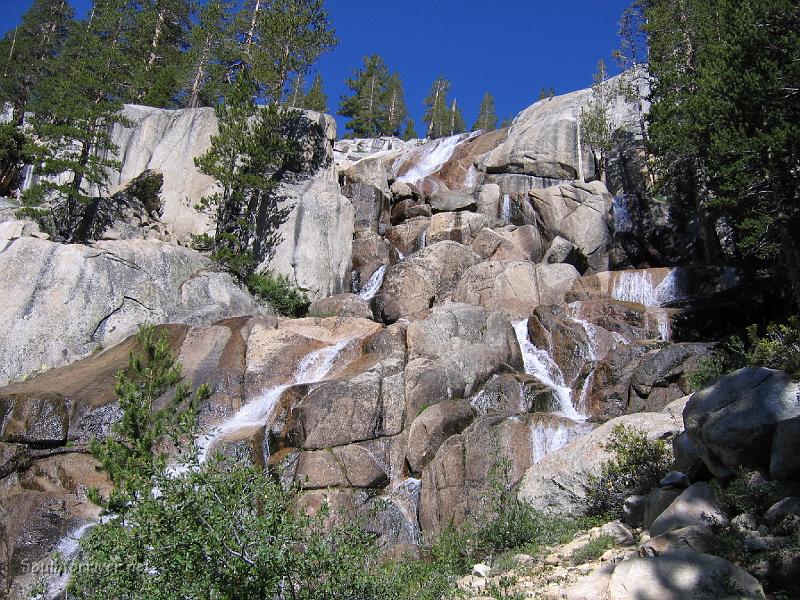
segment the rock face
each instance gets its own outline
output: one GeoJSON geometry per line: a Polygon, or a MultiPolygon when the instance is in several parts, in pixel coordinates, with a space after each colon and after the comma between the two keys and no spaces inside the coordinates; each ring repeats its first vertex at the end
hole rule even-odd
{"type": "Polygon", "coordinates": [[[684,418],[687,433],[709,470],[717,477],[733,477],[737,466],[770,469],[773,475],[784,475],[783,466],[791,460],[787,455],[797,454],[791,444],[781,443],[782,437],[775,434],[778,427],[800,416],[800,385],[783,372],[760,368],[748,368],[720,378],[702,390],[693,394],[684,411],[684,418]]]}
{"type": "Polygon", "coordinates": [[[530,502],[538,509],[577,515],[585,514],[587,507],[586,497],[588,489],[590,475],[599,475],[600,465],[612,456],[603,448],[615,425],[620,424],[634,427],[644,430],[650,439],[659,439],[672,437],[682,430],[680,419],[666,413],[640,413],[625,416],[610,420],[587,435],[566,446],[558,452],[548,455],[540,462],[530,467],[525,474],[520,490],[520,497],[530,502]]]}
{"type": "Polygon", "coordinates": [[[100,242],[93,246],[63,245],[31,237],[23,237],[13,241],[0,242],[0,287],[16,292],[8,296],[0,306],[0,324],[10,333],[0,349],[0,382],[4,383],[42,369],[60,366],[87,355],[99,347],[106,347],[121,341],[144,323],[184,322],[191,323],[212,322],[221,318],[258,313],[260,309],[252,297],[235,283],[229,275],[218,271],[211,261],[191,250],[156,241],[133,240],[100,242]]]}

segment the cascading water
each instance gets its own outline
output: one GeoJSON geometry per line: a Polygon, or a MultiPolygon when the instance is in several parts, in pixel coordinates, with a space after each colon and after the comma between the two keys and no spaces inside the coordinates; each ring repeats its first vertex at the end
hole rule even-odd
{"type": "Polygon", "coordinates": [[[617,232],[626,232],[631,231],[635,228],[630,214],[625,196],[617,196],[613,198],[612,209],[614,221],[614,227],[617,232]]]}
{"type": "Polygon", "coordinates": [[[559,409],[558,413],[572,420],[584,420],[585,416],[577,412],[572,402],[572,390],[565,385],[563,373],[553,359],[545,350],[538,348],[529,341],[527,329],[527,319],[512,323],[522,352],[525,372],[534,376],[553,390],[559,402],[559,409]]]}
{"type": "MultiPolygon", "coordinates": [[[[577,317],[571,317],[571,319],[580,325],[586,334],[589,343],[587,346],[588,354],[587,359],[593,362],[597,360],[598,356],[598,348],[596,328],[592,323],[577,317]]],[[[595,374],[595,365],[593,364],[592,368],[584,381],[577,407],[577,410],[582,414],[588,414],[589,410],[589,392],[593,383],[595,374]]]]}
{"type": "Polygon", "coordinates": [[[207,460],[209,453],[217,443],[237,432],[250,429],[261,428],[267,425],[282,394],[285,390],[294,385],[307,384],[319,382],[331,371],[338,356],[353,340],[349,339],[344,339],[333,345],[316,350],[305,356],[298,365],[291,383],[279,385],[269,389],[243,407],[232,417],[216,428],[209,434],[201,437],[197,443],[199,451],[199,460],[201,464],[207,460]]]}
{"type": "Polygon", "coordinates": [[[426,248],[427,242],[427,229],[420,233],[418,240],[418,251],[424,250],[426,248]]]}
{"type": "Polygon", "coordinates": [[[66,568],[60,569],[54,569],[54,572],[50,579],[42,582],[45,589],[40,595],[33,596],[33,600],[42,600],[56,598],[66,597],[66,593],[67,587],[71,573],[70,567],[72,562],[78,558],[80,551],[79,543],[82,537],[92,528],[98,523],[96,522],[90,522],[82,525],[69,533],[61,539],[56,548],[54,555],[57,553],[66,568]]]}
{"type": "Polygon", "coordinates": [[[615,300],[639,303],[648,307],[657,307],[675,300],[679,298],[677,279],[674,268],[667,275],[657,286],[653,285],[652,274],[648,271],[624,271],[620,272],[610,296],[615,300]]]}
{"type": "Polygon", "coordinates": [[[411,151],[395,167],[396,172],[401,172],[410,161],[413,166],[404,173],[396,177],[399,182],[414,183],[436,172],[449,161],[458,145],[480,133],[474,132],[467,135],[462,134],[432,141],[411,151]]]}
{"type": "Polygon", "coordinates": [[[510,195],[506,194],[503,197],[503,201],[501,209],[501,213],[500,217],[502,222],[506,225],[510,223],[511,211],[511,200],[510,195]]]}
{"type": "Polygon", "coordinates": [[[533,422],[530,429],[532,453],[532,463],[535,464],[539,462],[547,455],[565,446],[570,442],[584,433],[586,428],[586,424],[578,424],[570,423],[560,420],[553,424],[550,423],[544,424],[533,422]]]}
{"type": "Polygon", "coordinates": [[[374,272],[363,289],[359,292],[359,296],[364,300],[368,301],[375,297],[383,283],[386,270],[386,266],[382,265],[374,272]]]}

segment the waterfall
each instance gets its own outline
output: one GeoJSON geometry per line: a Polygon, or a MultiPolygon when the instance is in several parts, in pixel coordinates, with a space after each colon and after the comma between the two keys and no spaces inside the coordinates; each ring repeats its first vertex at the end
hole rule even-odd
{"type": "Polygon", "coordinates": [[[629,302],[634,302],[650,307],[657,307],[675,300],[680,297],[675,269],[672,269],[662,281],[657,286],[653,285],[652,273],[646,270],[621,271],[618,276],[611,294],[612,299],[629,302]]]}
{"type": "Polygon", "coordinates": [[[515,321],[513,325],[523,356],[525,373],[534,376],[553,390],[558,400],[560,408],[559,414],[574,420],[582,420],[586,418],[577,412],[572,402],[572,390],[565,385],[563,373],[549,354],[545,350],[538,348],[530,342],[527,330],[527,320],[515,321]]]}
{"type": "Polygon", "coordinates": [[[427,244],[427,228],[420,233],[420,234],[418,238],[418,251],[424,250],[426,248],[427,244]]]}
{"type": "Polygon", "coordinates": [[[479,134],[479,132],[473,132],[467,135],[463,134],[431,141],[413,150],[400,160],[402,161],[395,165],[395,172],[401,172],[409,163],[412,167],[397,177],[397,181],[408,183],[414,183],[438,171],[448,162],[459,144],[479,134]]]}
{"type": "Polygon", "coordinates": [[[234,415],[210,433],[198,439],[199,460],[201,464],[207,460],[209,453],[218,442],[239,431],[265,427],[268,423],[281,396],[285,390],[294,385],[315,383],[321,381],[331,370],[337,358],[345,347],[351,343],[353,339],[344,339],[332,345],[314,351],[305,356],[298,365],[291,383],[279,385],[269,389],[245,405],[234,415]]]}
{"type": "Polygon", "coordinates": [[[50,579],[44,582],[46,589],[42,594],[33,597],[33,600],[41,600],[55,598],[66,597],[66,591],[71,573],[71,567],[73,562],[78,559],[80,552],[79,542],[84,535],[98,523],[93,521],[82,525],[69,533],[63,538],[59,542],[54,553],[59,555],[65,568],[60,572],[56,570],[50,571],[50,579]]]}
{"type": "Polygon", "coordinates": [[[617,196],[613,198],[612,210],[614,221],[614,229],[618,232],[625,232],[632,231],[634,227],[633,221],[629,212],[625,196],[617,196]]]}
{"type": "Polygon", "coordinates": [[[551,423],[543,424],[538,422],[532,421],[530,431],[532,451],[532,463],[535,464],[541,461],[545,456],[554,452],[565,446],[570,442],[584,433],[586,427],[582,424],[574,424],[565,422],[561,420],[555,420],[555,423],[551,423]]]}
{"type": "Polygon", "coordinates": [[[503,201],[502,205],[500,218],[504,225],[508,225],[510,221],[511,211],[511,199],[509,194],[505,194],[503,197],[503,201]]]}
{"type": "Polygon", "coordinates": [[[368,301],[375,297],[382,286],[386,270],[386,265],[381,265],[372,275],[363,289],[359,292],[359,296],[364,300],[368,301]]]}

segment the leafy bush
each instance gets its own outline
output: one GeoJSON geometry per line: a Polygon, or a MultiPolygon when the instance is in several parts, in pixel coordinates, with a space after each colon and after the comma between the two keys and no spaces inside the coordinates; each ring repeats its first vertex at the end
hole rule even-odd
{"type": "Polygon", "coordinates": [[[760,514],[766,511],[777,499],[777,493],[780,488],[778,483],[766,480],[757,472],[748,471],[745,467],[739,467],[737,477],[724,486],[714,483],[716,497],[725,513],[732,517],[742,513],[755,513],[760,514]]]}
{"type": "Polygon", "coordinates": [[[753,325],[747,329],[747,343],[735,336],[729,339],[710,355],[700,360],[697,366],[687,377],[689,384],[696,390],[702,388],[718,377],[744,367],[762,367],[783,370],[796,378],[800,378],[800,328],[795,318],[786,324],[769,324],[763,336],[759,335],[757,326],[753,325]]]}
{"type": "Polygon", "coordinates": [[[575,565],[580,565],[598,559],[608,549],[614,546],[614,537],[607,535],[602,535],[591,540],[583,546],[574,550],[571,555],[571,562],[575,565]]]}
{"type": "Polygon", "coordinates": [[[671,468],[673,459],[671,447],[662,440],[650,441],[644,431],[622,425],[616,425],[605,447],[615,457],[602,463],[600,477],[590,477],[590,489],[587,497],[589,505],[589,514],[611,518],[621,518],[624,499],[631,495],[644,493],[657,484],[671,468]]]}
{"type": "Polygon", "coordinates": [[[29,159],[25,151],[25,147],[27,140],[23,132],[17,127],[12,124],[6,123],[0,123],[0,176],[4,175],[9,169],[15,168],[24,162],[29,159]]]}
{"type": "Polygon", "coordinates": [[[248,276],[247,286],[251,293],[267,302],[280,314],[284,316],[297,317],[302,316],[307,311],[309,304],[307,296],[295,286],[291,282],[287,276],[280,274],[276,275],[269,273],[259,273],[248,276]]]}

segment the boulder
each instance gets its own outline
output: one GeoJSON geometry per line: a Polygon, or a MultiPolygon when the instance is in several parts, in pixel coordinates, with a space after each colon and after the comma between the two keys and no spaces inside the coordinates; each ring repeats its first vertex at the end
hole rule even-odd
{"type": "Polygon", "coordinates": [[[466,212],[439,212],[432,216],[427,232],[427,243],[432,244],[442,241],[450,240],[466,245],[470,245],[479,233],[490,224],[489,218],[481,214],[466,212]]]}
{"type": "Polygon", "coordinates": [[[342,187],[342,194],[350,200],[354,209],[354,232],[368,230],[378,233],[382,232],[389,223],[389,198],[379,189],[372,185],[355,181],[351,181],[342,187]]]}
{"type": "Polygon", "coordinates": [[[432,213],[430,205],[411,199],[405,199],[396,203],[392,208],[390,221],[392,225],[397,225],[409,219],[420,217],[431,217],[432,213]]]}
{"type": "Polygon", "coordinates": [[[485,260],[490,261],[523,260],[537,263],[542,261],[543,253],[543,241],[538,230],[532,225],[500,229],[491,229],[487,227],[480,230],[472,242],[471,248],[485,260]]]}
{"type": "Polygon", "coordinates": [[[786,453],[797,453],[795,444],[774,444],[775,433],[779,424],[800,417],[800,384],[783,372],[761,368],[746,368],[720,378],[701,390],[693,394],[684,411],[684,419],[687,433],[713,475],[724,478],[733,477],[739,467],[770,469],[774,461],[776,476],[781,474],[782,466],[793,459],[784,457],[786,453]]]}
{"type": "Polygon", "coordinates": [[[650,538],[639,545],[638,551],[640,556],[647,557],[658,556],[679,550],[685,550],[713,554],[721,550],[721,539],[708,527],[700,525],[694,525],[681,528],[650,538]]]}
{"type": "Polygon", "coordinates": [[[647,502],[645,508],[642,525],[645,529],[649,529],[653,522],[682,494],[683,490],[672,488],[652,487],[647,496],[647,502]]]}
{"type": "Polygon", "coordinates": [[[393,197],[397,200],[402,200],[409,199],[414,197],[414,193],[410,185],[404,182],[398,181],[394,181],[390,187],[390,191],[393,197]]]}
{"type": "Polygon", "coordinates": [[[701,357],[711,352],[714,344],[692,343],[678,343],[661,348],[645,356],[632,374],[628,410],[632,412],[645,411],[653,412],[661,410],[671,402],[685,397],[692,390],[686,377],[697,365],[701,357]]]}
{"type": "Polygon", "coordinates": [[[472,252],[467,246],[451,241],[443,241],[429,247],[405,260],[390,267],[386,272],[381,290],[374,302],[376,315],[386,322],[393,322],[402,317],[417,314],[441,302],[453,293],[463,273],[480,261],[480,257],[472,252]]]}
{"type": "Polygon", "coordinates": [[[579,275],[573,266],[561,264],[557,265],[535,264],[529,261],[491,261],[478,264],[464,273],[453,295],[454,301],[501,310],[513,315],[522,316],[530,315],[537,306],[544,304],[563,304],[565,294],[579,275]]]}
{"type": "Polygon", "coordinates": [[[386,238],[391,244],[395,248],[407,256],[425,248],[426,242],[426,233],[430,223],[430,216],[422,216],[409,218],[390,228],[386,233],[386,238]]]}
{"type": "Polygon", "coordinates": [[[33,237],[46,240],[50,238],[49,234],[41,232],[39,225],[36,222],[28,220],[9,220],[0,222],[0,246],[6,246],[5,242],[15,240],[24,237],[33,237]]]}
{"type": "Polygon", "coordinates": [[[778,480],[795,480],[800,479],[800,454],[796,450],[797,441],[800,437],[800,417],[781,421],[777,426],[773,437],[770,461],[770,476],[778,480]]]}
{"type": "Polygon", "coordinates": [[[440,190],[432,194],[428,199],[431,208],[434,213],[473,210],[477,207],[475,198],[462,192],[450,190],[440,190]]]}
{"type": "Polygon", "coordinates": [[[764,516],[766,521],[773,526],[778,525],[788,516],[793,516],[800,517],[800,497],[793,497],[789,496],[772,505],[767,511],[764,516]]]}
{"type": "Polygon", "coordinates": [[[0,349],[0,384],[42,369],[61,366],[89,354],[97,349],[117,343],[135,331],[143,323],[208,323],[224,318],[257,313],[261,310],[255,300],[209,260],[193,250],[156,241],[135,240],[97,243],[93,246],[64,245],[29,237],[9,242],[0,256],[0,288],[16,290],[0,306],[0,325],[13,332],[0,349]]]}
{"type": "Polygon", "coordinates": [[[611,241],[609,218],[612,202],[612,198],[603,184],[599,182],[588,184],[576,182],[568,186],[563,185],[542,190],[531,190],[530,195],[533,206],[541,218],[547,231],[553,236],[558,235],[573,243],[586,258],[589,266],[594,271],[606,271],[609,266],[607,251],[611,241]]]}
{"type": "Polygon", "coordinates": [[[387,475],[367,449],[356,445],[351,445],[342,447],[315,451],[300,452],[295,474],[295,478],[300,484],[303,489],[322,489],[332,487],[373,488],[383,487],[388,481],[387,475]]]}
{"type": "Polygon", "coordinates": [[[583,274],[588,268],[587,258],[577,246],[571,242],[559,236],[556,236],[541,261],[550,264],[564,263],[573,265],[577,269],[579,273],[583,274]]]}
{"type": "Polygon", "coordinates": [[[462,400],[440,402],[426,409],[412,422],[409,435],[407,460],[412,472],[418,474],[432,459],[440,446],[449,437],[460,433],[471,423],[475,416],[473,410],[467,401],[462,400]]]}
{"type": "Polygon", "coordinates": [[[480,189],[477,202],[476,211],[498,221],[502,219],[501,194],[500,186],[494,183],[485,183],[480,189]]]}
{"type": "Polygon", "coordinates": [[[684,600],[700,594],[713,599],[734,598],[745,600],[763,600],[764,594],[761,584],[744,570],[721,558],[693,551],[679,550],[654,558],[635,558],[618,564],[611,578],[608,589],[608,600],[640,600],[647,598],[662,600],[684,600]]]}
{"type": "Polygon", "coordinates": [[[531,466],[525,474],[519,493],[520,498],[530,502],[536,509],[574,515],[585,515],[587,510],[587,495],[590,484],[590,476],[599,476],[601,464],[613,456],[604,448],[615,425],[623,425],[643,429],[651,440],[669,438],[682,431],[682,423],[670,415],[658,413],[638,413],[612,419],[586,435],[568,444],[557,452],[546,456],[538,463],[531,466]]]}
{"type": "Polygon", "coordinates": [[[727,522],[726,517],[722,514],[713,491],[707,482],[697,482],[682,492],[650,525],[650,532],[652,536],[656,536],[685,527],[694,526],[708,526],[712,521],[722,523],[727,522]]]}
{"type": "Polygon", "coordinates": [[[313,302],[308,309],[308,316],[313,317],[323,318],[332,316],[339,317],[349,317],[372,318],[372,313],[368,302],[356,294],[341,294],[332,296],[313,302]]]}

